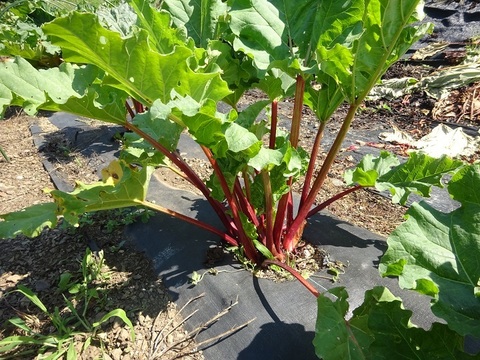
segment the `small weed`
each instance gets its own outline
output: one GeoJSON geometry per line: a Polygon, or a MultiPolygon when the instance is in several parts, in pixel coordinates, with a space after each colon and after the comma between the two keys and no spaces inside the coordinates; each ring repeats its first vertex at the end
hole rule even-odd
{"type": "Polygon", "coordinates": [[[86,314],[92,301],[101,301],[104,290],[98,285],[109,276],[104,270],[104,260],[102,251],[96,256],[87,248],[78,272],[81,276],[75,276],[69,273],[63,273],[60,277],[58,288],[58,292],[62,294],[67,311],[62,311],[57,307],[52,311],[48,310],[43,303],[33,291],[21,285],[13,292],[19,292],[42,311],[52,324],[54,331],[46,334],[36,332],[28,325],[27,320],[32,317],[27,314],[9,320],[8,322],[16,327],[23,335],[8,336],[0,341],[0,353],[7,355],[1,359],[16,358],[20,356],[47,355],[38,358],[51,359],[57,359],[63,357],[69,360],[77,359],[78,355],[76,345],[80,338],[83,343],[81,352],[85,351],[90,345],[93,340],[99,341],[102,349],[104,345],[99,333],[101,326],[113,317],[119,317],[129,327],[132,341],[135,337],[132,324],[123,309],[114,309],[102,317],[99,321],[90,322],[86,314]],[[65,296],[64,292],[68,292],[68,296],[65,296]]]}

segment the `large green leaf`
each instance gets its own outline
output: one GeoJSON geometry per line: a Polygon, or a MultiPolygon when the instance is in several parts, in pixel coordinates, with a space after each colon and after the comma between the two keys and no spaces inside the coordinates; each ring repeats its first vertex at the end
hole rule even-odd
{"type": "Polygon", "coordinates": [[[346,171],[345,176],[345,181],[350,185],[355,183],[365,187],[374,187],[380,191],[389,191],[392,196],[392,201],[395,203],[405,204],[410,194],[415,193],[425,197],[429,197],[432,186],[443,187],[442,178],[446,175],[456,170],[464,164],[460,161],[451,159],[447,157],[433,158],[425,154],[413,152],[407,161],[401,164],[397,157],[387,152],[382,152],[379,156],[366,155],[361,161],[356,168],[346,171]]]}
{"type": "Polygon", "coordinates": [[[392,167],[398,166],[400,163],[397,157],[394,155],[383,150],[377,158],[370,154],[365,155],[355,169],[348,169],[344,174],[345,182],[349,185],[357,184],[366,187],[371,187],[375,186],[378,178],[390,171],[392,167]]]}
{"type": "Polygon", "coordinates": [[[135,26],[138,18],[136,13],[129,4],[122,2],[114,6],[105,6],[101,7],[95,12],[99,18],[106,28],[113,30],[119,33],[123,37],[127,37],[133,34],[135,30],[135,26]]]}
{"type": "Polygon", "coordinates": [[[327,294],[319,296],[317,300],[318,309],[315,334],[313,342],[317,356],[322,359],[326,360],[333,359],[364,359],[369,345],[373,341],[366,325],[360,322],[355,326],[349,326],[345,319],[347,313],[349,308],[347,292],[342,288],[334,288],[329,291],[332,295],[336,297],[336,301],[332,301],[327,294]],[[356,339],[356,335],[358,335],[359,340],[356,339]],[[362,341],[359,343],[360,338],[362,341]]]}
{"type": "Polygon", "coordinates": [[[344,100],[345,96],[335,79],[324,73],[318,73],[316,79],[316,83],[312,86],[306,87],[304,101],[305,105],[309,106],[311,110],[315,113],[319,120],[323,122],[327,121],[344,100]]]}
{"type": "Polygon", "coordinates": [[[0,222],[0,238],[12,238],[20,234],[24,234],[30,237],[37,237],[45,227],[54,227],[57,223],[57,205],[54,203],[45,203],[43,204],[37,204],[23,210],[3,215],[0,215],[0,219],[5,220],[0,222]]]}
{"type": "Polygon", "coordinates": [[[29,62],[19,57],[12,59],[6,59],[0,63],[0,83],[4,89],[7,88],[16,95],[17,101],[21,101],[22,105],[27,113],[34,114],[39,106],[44,103],[50,98],[53,101],[60,104],[65,103],[71,97],[81,97],[85,92],[89,82],[92,83],[96,76],[96,71],[91,68],[80,68],[75,71],[75,67],[70,64],[63,64],[58,68],[54,68],[46,70],[36,70],[29,62]]]}
{"type": "Polygon", "coordinates": [[[461,207],[449,213],[442,213],[423,203],[413,205],[407,213],[408,217],[407,221],[396,229],[388,239],[388,249],[381,261],[380,270],[384,276],[398,276],[400,286],[432,296],[432,311],[438,316],[446,320],[450,328],[463,335],[470,334],[480,338],[480,265],[480,205],[478,193],[480,186],[480,165],[476,164],[467,167],[458,172],[449,183],[448,190],[453,197],[461,202],[461,207]]]}
{"type": "Polygon", "coordinates": [[[151,6],[149,1],[141,0],[131,0],[130,3],[137,15],[137,26],[145,30],[149,33],[149,40],[153,48],[155,48],[159,53],[166,54],[172,52],[176,45],[183,45],[187,43],[186,34],[181,29],[172,27],[172,22],[170,14],[166,12],[162,12],[158,11],[151,6]]]}
{"type": "Polygon", "coordinates": [[[283,60],[291,55],[288,45],[288,29],[280,17],[280,10],[267,0],[237,0],[233,4],[229,13],[230,21],[229,25],[236,37],[232,43],[236,51],[241,51],[253,55],[254,63],[260,69],[267,70],[273,60],[283,60]]]}
{"type": "Polygon", "coordinates": [[[329,48],[335,44],[349,42],[362,31],[361,23],[364,6],[363,1],[327,1],[305,0],[292,2],[287,0],[271,0],[281,12],[281,17],[287,27],[287,34],[292,40],[294,46],[298,47],[298,52],[301,58],[308,64],[310,59],[315,58],[315,51],[320,45],[329,48]]]}
{"type": "Polygon", "coordinates": [[[336,43],[340,43],[352,38],[352,34],[361,32],[361,23],[363,12],[363,1],[329,1],[303,0],[293,2],[286,0],[242,0],[234,2],[229,13],[231,19],[230,24],[232,31],[236,36],[234,43],[235,50],[242,50],[253,55],[256,65],[261,69],[267,69],[272,61],[285,59],[295,54],[301,58],[306,66],[310,66],[310,59],[315,58],[315,51],[319,45],[331,47],[336,43]]]}
{"type": "MultiPolygon", "coordinates": [[[[387,68],[404,54],[413,43],[432,29],[429,23],[416,27],[410,25],[423,17],[422,10],[423,2],[418,0],[394,0],[388,1],[364,0],[349,1],[350,9],[362,9],[361,20],[363,24],[363,32],[358,32],[353,21],[359,15],[356,11],[351,23],[354,29],[349,35],[344,37],[344,41],[334,41],[329,43],[329,38],[334,39],[326,34],[325,42],[321,40],[316,50],[321,69],[337,80],[350,103],[360,103],[387,68]]],[[[332,0],[328,2],[333,4],[336,0],[332,0]]]]}
{"type": "Polygon", "coordinates": [[[252,60],[242,53],[234,51],[233,47],[225,41],[214,40],[209,42],[206,52],[207,56],[207,68],[213,70],[217,67],[221,69],[222,75],[222,79],[226,81],[229,87],[234,93],[223,100],[224,101],[235,107],[240,98],[247,89],[251,88],[253,83],[257,81],[257,71],[253,65],[252,60]]]}
{"type": "Polygon", "coordinates": [[[46,227],[54,227],[57,222],[57,217],[62,216],[71,224],[77,224],[79,215],[88,212],[134,206],[145,205],[148,185],[153,169],[149,166],[138,168],[128,165],[122,161],[114,160],[109,166],[102,171],[103,181],[88,185],[77,183],[76,188],[70,194],[57,190],[49,191],[56,202],[36,205],[21,211],[0,216],[4,221],[0,221],[0,238],[7,238],[22,234],[32,237],[36,236],[46,227]]]}
{"type": "Polygon", "coordinates": [[[429,331],[417,327],[409,321],[413,312],[404,309],[399,298],[395,297],[388,289],[381,287],[376,287],[366,292],[363,304],[353,311],[353,316],[349,321],[345,320],[348,309],[348,295],[343,287],[330,290],[337,298],[334,302],[328,296],[319,296],[318,301],[318,314],[316,326],[316,335],[313,341],[317,356],[325,360],[348,359],[438,359],[466,359],[470,358],[463,350],[463,338],[450,329],[444,324],[435,323],[429,331]]]}
{"type": "Polygon", "coordinates": [[[125,121],[126,113],[125,104],[126,93],[112,87],[93,84],[99,74],[98,68],[90,65],[80,66],[64,63],[58,67],[45,70],[37,70],[28,61],[18,57],[0,63],[0,105],[7,106],[11,104],[24,107],[26,112],[33,115],[40,109],[54,111],[64,111],[82,116],[120,124],[125,121]]]}
{"type": "Polygon", "coordinates": [[[389,190],[392,195],[392,201],[395,203],[405,204],[409,195],[413,192],[425,197],[430,196],[431,186],[443,187],[441,180],[445,175],[454,171],[464,164],[460,161],[451,159],[445,156],[437,159],[431,157],[425,154],[415,152],[410,154],[409,159],[404,163],[392,169],[378,178],[375,186],[379,191],[389,190]]]}
{"type": "Polygon", "coordinates": [[[4,85],[0,82],[0,118],[2,118],[4,112],[6,107],[11,104],[13,99],[13,95],[11,91],[4,85]]]}
{"type": "Polygon", "coordinates": [[[186,28],[189,36],[193,38],[196,45],[205,48],[209,40],[215,40],[219,39],[222,32],[222,19],[226,14],[227,6],[226,1],[218,0],[164,0],[162,4],[162,8],[167,9],[171,15],[176,26],[186,28]]]}
{"type": "Polygon", "coordinates": [[[126,120],[126,109],[125,105],[127,97],[127,94],[119,89],[108,86],[103,86],[98,84],[94,84],[87,89],[86,94],[80,98],[72,97],[62,104],[57,104],[52,101],[48,101],[40,106],[41,109],[57,112],[60,111],[66,112],[84,117],[122,125],[126,120]]]}
{"type": "Polygon", "coordinates": [[[151,105],[156,98],[168,103],[172,89],[183,95],[188,94],[198,101],[208,98],[218,101],[230,93],[226,84],[220,78],[218,73],[195,73],[188,65],[188,59],[193,56],[193,50],[183,46],[176,46],[173,52],[166,54],[161,54],[152,49],[149,39],[149,33],[145,30],[141,30],[131,37],[122,39],[119,33],[103,28],[95,15],[75,12],[66,17],[60,18],[44,26],[44,30],[50,37],[55,44],[61,47],[63,56],[66,61],[92,64],[105,71],[108,76],[103,83],[114,86],[126,92],[131,96],[147,105],[151,105]]]}

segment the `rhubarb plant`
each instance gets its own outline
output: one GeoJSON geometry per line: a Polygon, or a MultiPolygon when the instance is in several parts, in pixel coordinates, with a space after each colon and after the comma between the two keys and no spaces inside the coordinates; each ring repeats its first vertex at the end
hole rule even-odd
{"type": "Polygon", "coordinates": [[[155,9],[145,0],[132,0],[106,12],[75,11],[45,24],[41,28],[50,43],[61,51],[61,65],[43,70],[20,56],[2,58],[0,65],[0,107],[20,106],[33,115],[39,110],[62,111],[126,127],[121,156],[102,171],[102,180],[92,184],[79,183],[72,193],[50,190],[54,202],[36,205],[19,212],[0,215],[0,238],[9,238],[21,234],[35,236],[46,227],[54,227],[60,218],[75,225],[83,213],[115,208],[142,206],[177,217],[215,233],[255,265],[272,264],[286,268],[300,240],[307,219],[348,193],[367,187],[389,192],[394,202],[404,204],[412,192],[428,197],[432,186],[443,186],[443,174],[455,173],[449,187],[450,193],[464,205],[452,214],[436,213],[423,204],[411,208],[408,221],[392,235],[382,266],[385,275],[400,276],[402,285],[434,297],[434,312],[448,321],[449,325],[435,325],[431,332],[445,340],[443,349],[434,349],[428,333],[410,325],[410,314],[387,289],[376,288],[367,293],[364,305],[347,321],[347,295],[343,289],[331,290],[337,301],[321,295],[297,273],[298,277],[318,299],[319,312],[315,345],[319,355],[326,359],[378,357],[381,350],[408,347],[435,354],[450,350],[452,357],[461,356],[460,338],[467,334],[478,335],[474,325],[478,318],[478,268],[468,255],[478,253],[477,204],[460,193],[473,188],[478,178],[478,166],[464,167],[462,163],[446,158],[434,159],[422,154],[413,154],[404,162],[383,151],[378,157],[367,156],[344,176],[349,188],[319,205],[316,199],[362,102],[389,66],[399,59],[413,43],[431,30],[430,24],[419,23],[423,16],[421,0],[323,0],[288,1],[284,0],[208,0],[198,2],[165,0],[155,9]],[[152,202],[147,197],[150,178],[156,167],[172,166],[204,195],[224,226],[221,230],[152,202]],[[181,132],[188,132],[205,154],[214,171],[205,183],[176,151],[181,132]],[[322,147],[323,133],[335,110],[345,102],[349,109],[334,141],[318,171],[315,162],[322,147]],[[304,106],[308,106],[317,116],[319,124],[313,148],[309,154],[298,144],[304,106]],[[293,98],[294,106],[290,130],[282,132],[278,125],[278,108],[286,98],[293,98]],[[237,105],[244,92],[254,88],[264,91],[266,98],[243,108],[237,105]],[[294,209],[292,188],[300,181],[299,205],[294,209]],[[432,256],[431,248],[442,247],[444,263],[432,256]],[[425,247],[417,245],[413,234],[422,234],[425,247]],[[219,111],[221,102],[230,106],[227,111],[219,111]],[[456,302],[457,289],[462,298],[456,302]],[[454,283],[453,291],[444,290],[454,283]]]}
{"type": "MultiPolygon", "coordinates": [[[[384,72],[417,40],[430,30],[430,24],[417,24],[422,17],[422,3],[418,0],[384,2],[376,0],[291,2],[276,0],[207,1],[199,3],[165,1],[156,10],[145,0],[133,0],[116,8],[122,16],[110,17],[76,11],[43,25],[42,30],[52,44],[61,49],[62,64],[52,69],[37,69],[21,57],[7,58],[0,65],[0,104],[22,106],[28,114],[34,114],[40,109],[66,112],[124,126],[127,130],[121,157],[104,170],[102,181],[94,184],[81,184],[70,194],[55,190],[50,192],[56,203],[38,205],[18,213],[1,215],[0,237],[11,237],[21,233],[34,237],[46,226],[54,226],[60,217],[74,224],[83,212],[131,206],[144,206],[176,216],[212,231],[242,252],[255,264],[261,264],[265,257],[283,261],[294,251],[301,238],[306,219],[330,203],[315,204],[316,198],[341,147],[357,109],[384,72]],[[218,229],[147,201],[148,185],[153,169],[168,163],[174,164],[188,181],[200,190],[222,221],[224,229],[218,229]],[[213,174],[207,182],[202,181],[175,150],[180,136],[185,129],[203,150],[213,169],[213,174]],[[344,101],[349,105],[348,112],[319,172],[315,172],[315,163],[325,127],[332,114],[344,101]],[[309,154],[298,145],[303,105],[309,106],[318,117],[320,124],[313,149],[309,154]],[[290,131],[282,133],[278,127],[278,107],[282,100],[291,96],[295,99],[290,131]],[[236,106],[241,95],[250,88],[262,89],[268,98],[241,110],[236,106]],[[298,212],[294,212],[292,185],[301,179],[303,187],[298,212]],[[219,112],[218,102],[229,103],[231,110],[219,112]]],[[[429,185],[417,186],[421,181],[395,181],[395,175],[390,174],[395,191],[404,193],[397,200],[403,202],[410,191],[428,192],[429,185]]],[[[358,183],[334,199],[365,186],[377,186],[383,182],[365,184],[357,181],[354,175],[353,181],[358,183]]]]}

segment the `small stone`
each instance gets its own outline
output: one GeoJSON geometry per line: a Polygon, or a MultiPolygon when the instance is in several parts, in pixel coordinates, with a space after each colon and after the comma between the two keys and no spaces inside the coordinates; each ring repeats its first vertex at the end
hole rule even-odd
{"type": "Polygon", "coordinates": [[[128,341],[130,338],[130,332],[125,328],[123,328],[120,333],[119,338],[122,341],[128,341]]]}
{"type": "Polygon", "coordinates": [[[120,327],[121,326],[120,322],[116,321],[114,321],[113,324],[112,328],[115,330],[116,329],[120,327]]]}
{"type": "Polygon", "coordinates": [[[167,314],[168,319],[173,319],[175,315],[175,310],[173,309],[168,309],[167,314]]]}
{"type": "Polygon", "coordinates": [[[135,280],[138,280],[142,278],[142,275],[138,274],[136,274],[131,277],[135,280]]]}
{"type": "Polygon", "coordinates": [[[341,187],[345,185],[345,183],[341,180],[334,178],[332,178],[331,181],[334,186],[341,187]]]}
{"type": "Polygon", "coordinates": [[[168,344],[172,344],[174,342],[174,338],[173,334],[170,334],[168,335],[166,340],[168,344]]]}
{"type": "Polygon", "coordinates": [[[121,349],[117,348],[113,350],[112,349],[111,353],[110,353],[113,360],[121,360],[122,358],[123,351],[121,349]]]}

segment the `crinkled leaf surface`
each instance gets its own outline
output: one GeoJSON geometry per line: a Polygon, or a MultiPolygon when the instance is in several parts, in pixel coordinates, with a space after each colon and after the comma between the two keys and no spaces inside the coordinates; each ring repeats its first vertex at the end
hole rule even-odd
{"type": "Polygon", "coordinates": [[[314,343],[317,356],[325,360],[348,359],[464,359],[471,358],[462,351],[463,347],[463,338],[443,324],[435,323],[429,331],[416,327],[410,321],[412,312],[403,308],[401,301],[392,294],[388,289],[381,287],[376,287],[366,292],[363,304],[358,308],[354,310],[352,318],[346,322],[345,317],[348,310],[348,295],[343,287],[330,290],[337,298],[334,302],[326,296],[319,296],[318,301],[318,313],[314,343]]]}
{"type": "Polygon", "coordinates": [[[24,108],[27,113],[32,114],[36,113],[38,107],[47,101],[48,97],[57,103],[64,103],[71,97],[79,97],[83,96],[89,81],[94,81],[96,74],[92,71],[81,71],[82,75],[78,76],[80,72],[75,72],[74,67],[69,64],[63,64],[58,68],[54,68],[46,70],[36,70],[29,62],[19,57],[0,62],[0,83],[11,91],[17,97],[17,101],[21,101],[24,108]]]}
{"type": "Polygon", "coordinates": [[[226,1],[218,0],[164,0],[162,4],[162,8],[167,9],[172,16],[174,22],[177,27],[186,27],[188,35],[194,39],[196,45],[205,48],[209,40],[217,40],[221,34],[221,17],[226,14],[227,6],[226,1]]]}
{"type": "Polygon", "coordinates": [[[405,204],[410,194],[414,192],[425,197],[429,197],[432,186],[443,187],[442,180],[443,176],[456,170],[464,164],[460,161],[451,159],[445,156],[437,159],[422,153],[415,152],[410,154],[409,159],[404,163],[392,169],[388,172],[378,177],[377,181],[375,185],[379,191],[389,190],[392,195],[392,201],[395,203],[405,204]]]}
{"type": "Polygon", "coordinates": [[[229,13],[230,21],[229,25],[232,31],[236,36],[233,42],[234,49],[253,55],[254,62],[257,67],[262,70],[266,70],[274,60],[282,60],[288,58],[291,54],[288,44],[288,25],[281,19],[282,14],[280,9],[270,2],[266,0],[239,0],[234,2],[229,13]]]}
{"type": "MultiPolygon", "coordinates": [[[[95,12],[98,16],[102,23],[106,25],[106,27],[119,33],[123,37],[131,36],[134,30],[134,26],[137,21],[137,15],[130,5],[125,2],[123,2],[115,6],[105,6],[101,7],[95,12]]],[[[133,4],[133,1],[129,3],[133,4]]]]}
{"type": "Polygon", "coordinates": [[[166,12],[161,12],[156,10],[151,7],[150,2],[142,0],[133,0],[129,2],[137,15],[137,26],[145,30],[149,33],[149,40],[153,48],[163,55],[172,52],[175,45],[185,45],[187,42],[186,34],[180,29],[172,27],[172,21],[170,15],[166,12]]]}
{"type": "Polygon", "coordinates": [[[438,316],[446,320],[451,328],[463,335],[470,334],[480,338],[480,292],[479,288],[480,272],[480,197],[480,164],[475,164],[460,170],[449,183],[448,188],[451,195],[462,203],[461,207],[449,213],[442,213],[423,203],[413,205],[407,213],[409,219],[394,231],[388,239],[388,249],[381,260],[380,271],[385,276],[398,276],[400,286],[433,296],[432,311],[438,316]]]}
{"type": "Polygon", "coordinates": [[[141,30],[131,37],[122,39],[119,33],[103,28],[95,15],[75,12],[66,17],[59,18],[44,26],[44,30],[51,38],[54,43],[62,48],[63,56],[67,61],[92,64],[105,71],[108,76],[103,83],[117,87],[143,103],[150,106],[156,98],[168,103],[172,90],[184,95],[188,94],[198,101],[208,98],[218,101],[230,93],[226,83],[221,80],[218,73],[195,73],[188,65],[187,60],[193,56],[193,50],[182,46],[175,47],[174,51],[167,54],[160,54],[152,48],[149,39],[149,33],[145,30],[141,30]]]}
{"type": "Polygon", "coordinates": [[[101,172],[105,181],[88,185],[78,183],[76,188],[72,193],[67,193],[57,190],[50,191],[56,203],[49,203],[36,205],[21,211],[0,216],[5,221],[0,221],[0,238],[10,238],[20,234],[32,237],[37,236],[46,227],[52,227],[56,225],[58,216],[62,216],[72,224],[77,224],[79,215],[85,212],[120,208],[145,204],[145,198],[147,194],[148,182],[153,171],[152,167],[146,166],[142,168],[133,168],[120,161],[115,160],[101,172]]]}
{"type": "Polygon", "coordinates": [[[240,98],[247,89],[251,88],[252,84],[257,81],[257,71],[253,65],[252,60],[240,52],[236,52],[231,45],[223,41],[217,40],[213,40],[208,43],[208,47],[206,52],[208,56],[207,64],[210,68],[219,67],[222,72],[222,79],[226,81],[233,93],[222,100],[235,107],[240,98]]]}
{"type": "Polygon", "coordinates": [[[344,288],[335,288],[328,291],[336,297],[336,301],[332,301],[329,294],[319,296],[317,300],[318,309],[315,334],[313,342],[317,356],[322,359],[326,360],[335,359],[365,359],[366,349],[371,341],[369,332],[365,324],[360,323],[361,326],[348,326],[345,317],[349,309],[348,298],[348,294],[344,288]],[[360,344],[356,337],[357,334],[362,341],[360,344]]]}
{"type": "Polygon", "coordinates": [[[12,238],[19,234],[23,234],[29,237],[37,237],[45,227],[54,227],[57,223],[57,205],[54,203],[46,203],[42,204],[38,204],[17,212],[10,213],[5,215],[0,215],[0,219],[5,220],[0,222],[0,238],[12,238]]]}
{"type": "Polygon", "coordinates": [[[293,45],[297,48],[298,55],[308,63],[310,58],[315,54],[315,50],[321,42],[324,46],[331,46],[335,43],[342,42],[353,32],[360,32],[362,28],[358,26],[362,18],[363,10],[363,1],[352,1],[348,2],[336,1],[328,1],[302,0],[293,2],[285,0],[243,0],[234,2],[229,13],[231,18],[230,25],[232,31],[237,37],[234,42],[235,50],[241,50],[253,54],[256,65],[261,69],[267,69],[272,61],[285,59],[294,54],[293,45]]]}
{"type": "Polygon", "coordinates": [[[329,120],[331,116],[344,100],[345,96],[335,79],[324,73],[318,73],[316,79],[316,86],[312,87],[310,86],[306,88],[304,102],[308,107],[314,111],[319,120],[322,122],[329,120]]]}
{"type": "Polygon", "coordinates": [[[126,114],[125,105],[126,93],[112,87],[93,84],[99,74],[98,68],[91,66],[78,66],[65,63],[56,68],[38,70],[25,60],[19,57],[0,63],[0,105],[18,105],[24,107],[26,112],[33,115],[40,109],[54,111],[63,111],[86,117],[119,124],[124,123],[126,114]]]}
{"type": "Polygon", "coordinates": [[[363,29],[360,33],[354,26],[352,32],[346,36],[344,41],[335,41],[328,43],[320,42],[316,50],[322,70],[337,80],[350,103],[362,101],[370,90],[390,64],[397,60],[401,55],[405,53],[412,44],[430,30],[429,24],[424,24],[418,27],[410,26],[422,17],[421,7],[423,3],[418,0],[395,0],[389,1],[360,0],[348,2],[353,18],[363,22],[363,29]],[[362,13],[359,19],[357,10],[361,9],[362,13]]]}
{"type": "Polygon", "coordinates": [[[61,111],[89,118],[122,125],[126,119],[126,112],[125,103],[127,98],[127,94],[119,89],[108,86],[103,86],[98,84],[94,84],[87,89],[86,93],[82,98],[71,97],[63,104],[57,104],[50,101],[40,106],[41,109],[52,111],[61,111]]]}
{"type": "Polygon", "coordinates": [[[409,196],[412,192],[426,197],[430,196],[431,186],[443,187],[442,179],[445,175],[453,172],[464,164],[460,161],[451,159],[447,157],[438,158],[434,158],[422,153],[411,153],[409,159],[405,162],[401,164],[396,156],[387,152],[382,152],[377,158],[369,154],[362,159],[356,168],[352,169],[346,171],[344,176],[346,183],[350,185],[357,184],[366,187],[374,187],[380,191],[388,190],[392,195],[392,201],[395,203],[405,204],[409,196]]]}

